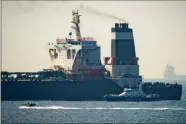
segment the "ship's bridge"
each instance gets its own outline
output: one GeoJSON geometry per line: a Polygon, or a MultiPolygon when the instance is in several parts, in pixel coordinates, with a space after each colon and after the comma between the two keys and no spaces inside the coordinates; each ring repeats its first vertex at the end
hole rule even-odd
{"type": "Polygon", "coordinates": [[[56,43],[47,44],[49,45],[49,53],[51,58],[51,62],[52,66],[60,66],[60,68],[64,68],[66,70],[71,70],[74,72],[78,72],[79,69],[90,68],[101,68],[100,51],[100,46],[97,45],[97,41],[94,39],[89,37],[85,37],[80,40],[68,39],[56,39],[56,43]]]}
{"type": "Polygon", "coordinates": [[[82,48],[82,49],[86,48],[84,49],[89,48],[93,48],[97,47],[97,42],[95,41],[83,41],[81,42],[82,48]]]}
{"type": "Polygon", "coordinates": [[[89,38],[82,38],[82,40],[76,41],[78,40],[70,39],[56,39],[56,43],[47,44],[49,45],[49,48],[60,47],[69,47],[78,45],[81,46],[82,49],[91,48],[89,49],[97,47],[97,41],[95,39],[91,38],[87,37],[89,38]]]}

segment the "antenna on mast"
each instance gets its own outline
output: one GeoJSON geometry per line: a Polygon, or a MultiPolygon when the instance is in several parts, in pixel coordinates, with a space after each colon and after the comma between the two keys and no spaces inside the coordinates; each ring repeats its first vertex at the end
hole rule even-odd
{"type": "Polygon", "coordinates": [[[72,32],[70,32],[69,34],[69,38],[71,41],[72,32]]]}

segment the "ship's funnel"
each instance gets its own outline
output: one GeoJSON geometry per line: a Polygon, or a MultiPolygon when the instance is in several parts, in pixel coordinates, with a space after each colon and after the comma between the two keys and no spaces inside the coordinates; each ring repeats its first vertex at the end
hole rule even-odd
{"type": "Polygon", "coordinates": [[[112,57],[116,57],[116,64],[120,64],[129,65],[127,64],[137,65],[138,58],[136,56],[135,50],[135,46],[134,42],[133,33],[132,29],[129,28],[128,23],[115,23],[115,28],[114,26],[111,30],[112,34],[111,47],[111,55],[112,57]]]}

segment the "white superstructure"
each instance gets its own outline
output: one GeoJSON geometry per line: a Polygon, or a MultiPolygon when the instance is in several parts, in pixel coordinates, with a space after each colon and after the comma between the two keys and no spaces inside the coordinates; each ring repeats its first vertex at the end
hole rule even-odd
{"type": "Polygon", "coordinates": [[[56,39],[56,43],[53,43],[49,44],[49,50],[51,61],[52,66],[54,70],[62,69],[66,70],[66,72],[73,74],[79,74],[88,72],[92,71],[101,72],[104,70],[102,63],[101,65],[100,54],[100,46],[97,45],[97,41],[94,39],[90,37],[81,37],[81,34],[79,25],[80,21],[79,19],[80,15],[79,16],[78,11],[73,11],[73,18],[72,22],[73,24],[72,28],[74,29],[74,33],[75,39],[71,39],[71,37],[72,33],[70,31],[69,36],[70,34],[70,39],[56,39]]]}
{"type": "Polygon", "coordinates": [[[139,89],[124,89],[124,92],[118,95],[120,96],[133,97],[146,97],[147,96],[142,90],[142,84],[140,84],[139,87],[139,89]]]}

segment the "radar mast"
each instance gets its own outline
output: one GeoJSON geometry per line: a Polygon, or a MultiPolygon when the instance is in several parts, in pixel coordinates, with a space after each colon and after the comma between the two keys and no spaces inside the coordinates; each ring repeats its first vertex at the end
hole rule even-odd
{"type": "Polygon", "coordinates": [[[81,40],[82,38],[81,39],[81,34],[79,25],[80,21],[80,16],[82,16],[78,14],[78,10],[75,11],[74,9],[72,12],[73,18],[71,22],[73,23],[72,27],[71,28],[75,30],[75,40],[81,40]]]}

